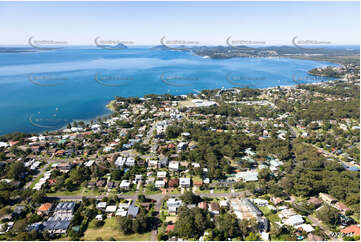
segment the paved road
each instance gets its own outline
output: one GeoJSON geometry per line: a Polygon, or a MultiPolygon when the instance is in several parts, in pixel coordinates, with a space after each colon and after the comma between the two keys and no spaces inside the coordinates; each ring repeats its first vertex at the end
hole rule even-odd
{"type": "Polygon", "coordinates": [[[317,226],[321,228],[326,234],[334,239],[331,235],[333,233],[324,225],[323,225],[321,221],[315,217],[311,215],[308,216],[308,217],[311,221],[314,226],[317,226]]]}
{"type": "MultiPolygon", "coordinates": [[[[157,201],[157,202],[163,200],[166,196],[171,197],[178,197],[182,195],[183,194],[153,194],[149,195],[142,193],[137,193],[133,195],[129,195],[117,194],[119,198],[136,200],[138,197],[138,195],[142,194],[146,196],[146,197],[157,201]]],[[[198,195],[202,197],[225,197],[242,196],[246,196],[246,194],[250,191],[241,191],[243,192],[239,192],[231,193],[232,192],[226,193],[212,193],[214,194],[208,193],[195,193],[195,195],[198,195]]],[[[83,196],[78,195],[62,196],[51,196],[50,194],[49,198],[57,198],[63,200],[77,200],[81,201],[83,196]]],[[[105,196],[104,195],[101,195],[97,196],[84,196],[85,197],[90,198],[101,199],[105,196]]]]}
{"type": "MultiPolygon", "coordinates": [[[[32,178],[32,180],[25,184],[24,188],[26,189],[26,188],[30,187],[31,184],[39,177],[43,176],[44,172],[45,174],[46,168],[47,168],[54,163],[59,162],[59,160],[50,160],[51,159],[53,158],[54,154],[49,158],[49,160],[47,160],[47,164],[46,164],[41,168],[39,169],[39,173],[35,176],[32,178]]],[[[43,157],[40,158],[38,157],[34,159],[36,160],[43,161],[47,159],[43,157]]]]}

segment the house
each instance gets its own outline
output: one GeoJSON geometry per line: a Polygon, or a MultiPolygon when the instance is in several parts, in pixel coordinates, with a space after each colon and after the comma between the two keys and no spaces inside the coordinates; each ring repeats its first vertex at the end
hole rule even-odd
{"type": "Polygon", "coordinates": [[[312,233],[309,233],[307,236],[308,241],[323,241],[324,239],[320,236],[316,235],[312,233]]]}
{"type": "Polygon", "coordinates": [[[197,187],[199,187],[203,185],[203,181],[201,180],[196,180],[198,181],[193,181],[193,185],[197,187]]]}
{"type": "Polygon", "coordinates": [[[186,149],[188,144],[184,142],[180,142],[177,146],[178,151],[179,150],[183,150],[186,149]]]}
{"type": "Polygon", "coordinates": [[[314,208],[317,208],[322,205],[322,200],[319,199],[315,197],[311,197],[308,201],[308,203],[312,204],[316,207],[314,208]]]}
{"type": "Polygon", "coordinates": [[[304,221],[301,215],[294,215],[292,216],[291,216],[285,220],[284,221],[285,224],[291,226],[295,226],[300,225],[304,223],[304,221]]]}
{"type": "Polygon", "coordinates": [[[256,171],[247,171],[245,172],[239,172],[236,174],[236,178],[238,179],[242,179],[245,182],[254,181],[258,181],[258,172],[256,171]]]}
{"type": "Polygon", "coordinates": [[[135,180],[134,178],[135,182],[135,183],[139,183],[137,182],[142,181],[142,175],[140,174],[136,175],[135,176],[135,180]]]}
{"type": "Polygon", "coordinates": [[[179,182],[181,187],[185,188],[189,188],[191,186],[191,182],[190,178],[180,178],[180,182],[179,182]]]}
{"type": "Polygon", "coordinates": [[[87,183],[87,187],[90,188],[95,188],[96,186],[96,182],[90,181],[87,183]]]}
{"type": "Polygon", "coordinates": [[[216,202],[211,202],[209,206],[209,212],[213,213],[214,214],[219,214],[220,210],[220,207],[218,203],[216,202]]]}
{"type": "Polygon", "coordinates": [[[165,186],[165,181],[163,180],[157,180],[155,183],[155,187],[158,188],[164,188],[165,186]]]}
{"type": "Polygon", "coordinates": [[[85,163],[86,168],[87,167],[91,167],[95,162],[95,160],[89,160],[89,161],[85,163]]]}
{"type": "Polygon", "coordinates": [[[129,180],[122,180],[121,184],[118,186],[122,189],[126,189],[126,190],[130,188],[130,184],[131,184],[129,180]]]}
{"type": "Polygon", "coordinates": [[[296,226],[297,229],[301,229],[300,228],[307,233],[310,233],[314,231],[314,228],[309,224],[303,224],[296,226]]]}
{"type": "Polygon", "coordinates": [[[44,203],[38,208],[37,213],[38,215],[42,216],[49,215],[49,213],[52,207],[52,204],[50,203],[44,203]]]}
{"type": "Polygon", "coordinates": [[[336,203],[334,207],[340,211],[345,213],[346,212],[350,210],[350,208],[349,208],[344,204],[340,202],[336,202],[336,203]]]}
{"type": "Polygon", "coordinates": [[[267,200],[255,198],[254,200],[253,198],[253,203],[254,203],[259,206],[267,206],[268,205],[268,201],[267,200]]]}
{"type": "Polygon", "coordinates": [[[117,206],[115,205],[109,205],[108,207],[107,205],[105,212],[108,213],[115,213],[116,209],[117,211],[117,206]]]}
{"type": "Polygon", "coordinates": [[[158,168],[158,160],[148,160],[148,168],[158,168]]]}
{"type": "Polygon", "coordinates": [[[119,156],[121,157],[118,157],[114,164],[115,164],[116,167],[121,168],[125,165],[126,159],[126,158],[119,156]]]}
{"type": "Polygon", "coordinates": [[[73,213],[75,209],[76,203],[74,202],[60,202],[56,207],[54,211],[54,212],[58,214],[62,214],[66,215],[73,214],[73,213]]]}
{"type": "Polygon", "coordinates": [[[147,186],[149,184],[150,184],[154,183],[155,179],[154,177],[148,177],[146,181],[147,186]]]}
{"type": "Polygon", "coordinates": [[[162,172],[157,172],[157,178],[166,178],[167,174],[168,173],[164,171],[162,172]]]}
{"type": "Polygon", "coordinates": [[[167,167],[168,165],[168,157],[160,157],[159,162],[160,166],[163,167],[167,167]]]}
{"type": "Polygon", "coordinates": [[[325,193],[319,193],[319,197],[325,202],[331,205],[332,204],[336,203],[337,201],[337,199],[330,195],[325,193]]]}
{"type": "Polygon", "coordinates": [[[284,201],[279,197],[271,197],[271,201],[273,204],[277,206],[278,205],[282,203],[284,201]]]}
{"type": "Polygon", "coordinates": [[[168,167],[170,171],[178,171],[179,167],[179,162],[177,161],[170,161],[169,163],[169,167],[168,167]]]}
{"type": "Polygon", "coordinates": [[[135,166],[135,159],[132,157],[128,157],[125,163],[126,166],[131,167],[135,166]]]}
{"type": "Polygon", "coordinates": [[[96,187],[104,187],[106,184],[106,180],[103,180],[101,179],[96,182],[96,187]]]}
{"type": "Polygon", "coordinates": [[[227,207],[228,205],[228,201],[226,200],[221,200],[220,202],[220,206],[223,207],[227,207]]]}
{"type": "Polygon", "coordinates": [[[71,170],[72,166],[70,163],[59,163],[61,164],[57,164],[57,168],[61,171],[64,172],[69,172],[71,170]]]}
{"type": "Polygon", "coordinates": [[[18,207],[17,205],[13,211],[13,214],[17,215],[21,215],[25,210],[25,206],[21,205],[18,205],[18,207]]]}
{"type": "Polygon", "coordinates": [[[139,211],[139,207],[138,207],[133,204],[131,204],[128,209],[128,216],[132,216],[134,218],[136,217],[139,211]]]}
{"type": "Polygon", "coordinates": [[[99,202],[96,207],[99,209],[105,209],[107,205],[107,202],[99,202]]]}
{"type": "Polygon", "coordinates": [[[201,209],[207,209],[208,207],[207,202],[200,202],[199,204],[198,202],[198,207],[201,209]]]}
{"type": "Polygon", "coordinates": [[[168,184],[169,187],[178,187],[179,185],[179,179],[175,178],[174,178],[170,180],[168,184]]]}
{"type": "Polygon", "coordinates": [[[353,225],[349,226],[341,230],[340,232],[345,234],[355,236],[355,235],[360,236],[360,226],[358,225],[353,225]]]}
{"type": "Polygon", "coordinates": [[[117,216],[126,217],[128,212],[122,209],[118,209],[115,215],[117,216]]]}
{"type": "Polygon", "coordinates": [[[115,187],[115,183],[111,181],[108,181],[107,185],[106,185],[108,189],[111,189],[115,187]]]}
{"type": "Polygon", "coordinates": [[[175,226],[176,225],[167,225],[166,231],[167,233],[174,230],[175,226]]]}
{"type": "Polygon", "coordinates": [[[177,210],[181,205],[182,207],[182,201],[180,200],[175,199],[177,198],[169,198],[167,202],[168,212],[171,215],[175,215],[177,211],[177,210]]]}

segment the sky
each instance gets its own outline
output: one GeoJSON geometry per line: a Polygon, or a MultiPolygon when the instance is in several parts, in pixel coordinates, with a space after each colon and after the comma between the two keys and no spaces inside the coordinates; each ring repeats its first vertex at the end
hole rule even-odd
{"type": "Polygon", "coordinates": [[[335,45],[360,45],[360,2],[354,2],[0,2],[0,45],[26,45],[29,38],[33,36],[37,40],[65,41],[70,45],[92,45],[96,36],[101,40],[127,41],[139,45],[155,45],[160,44],[160,39],[198,42],[202,44],[226,44],[226,39],[231,36],[231,40],[238,41],[245,41],[264,42],[268,45],[291,44],[292,38],[297,36],[298,40],[309,40],[330,42],[335,45]]]}

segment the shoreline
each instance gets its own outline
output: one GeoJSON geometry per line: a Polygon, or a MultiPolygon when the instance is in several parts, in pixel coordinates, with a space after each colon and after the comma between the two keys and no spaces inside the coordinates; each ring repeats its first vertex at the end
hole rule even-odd
{"type": "MultiPolygon", "coordinates": [[[[113,99],[105,105],[105,109],[109,111],[110,111],[110,113],[99,115],[93,118],[85,119],[72,120],[74,123],[74,121],[79,122],[81,121],[87,124],[91,123],[91,121],[95,121],[95,123],[98,118],[108,117],[109,116],[116,111],[113,105],[116,101],[114,96],[114,99],[113,99]]],[[[295,83],[294,85],[282,85],[270,87],[257,88],[253,88],[251,89],[268,90],[283,88],[289,89],[292,88],[296,88],[298,84],[295,83]]],[[[47,132],[51,133],[54,132],[62,132],[62,130],[66,129],[66,128],[68,124],[65,124],[65,125],[60,128],[59,128],[52,130],[46,130],[39,132],[33,133],[38,135],[39,135],[43,134],[47,132]]],[[[314,82],[310,83],[300,83],[303,85],[320,85],[326,83],[328,83],[339,80],[342,81],[341,77],[336,79],[332,80],[314,82]]],[[[185,95],[192,94],[197,94],[189,92],[187,93],[175,95],[171,94],[173,96],[185,95]]],[[[1,135],[0,136],[6,135],[18,132],[20,131],[14,131],[16,132],[12,132],[1,135]]],[[[23,132],[21,133],[28,134],[33,134],[27,132],[23,132]]],[[[236,88],[241,89],[243,88],[237,87],[232,87],[230,88],[236,88]]],[[[216,88],[214,89],[210,89],[213,90],[217,90],[222,88],[216,88]]],[[[137,97],[140,98],[150,94],[146,94],[141,97],[137,97]]],[[[160,95],[168,94],[170,93],[165,93],[163,94],[157,94],[160,95]]],[[[202,89],[205,90],[209,90],[207,89],[202,89]]]]}

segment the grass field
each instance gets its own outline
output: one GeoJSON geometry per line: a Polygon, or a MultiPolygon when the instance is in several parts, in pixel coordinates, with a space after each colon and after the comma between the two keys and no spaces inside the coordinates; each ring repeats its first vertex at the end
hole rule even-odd
{"type": "Polygon", "coordinates": [[[263,213],[269,220],[271,222],[278,222],[282,220],[278,217],[278,215],[273,213],[272,212],[269,208],[265,207],[259,207],[259,208],[263,213]]]}
{"type": "Polygon", "coordinates": [[[116,218],[112,217],[114,218],[107,218],[103,227],[99,228],[94,228],[93,226],[89,226],[89,228],[85,231],[84,235],[83,240],[91,241],[95,241],[96,239],[100,237],[104,240],[108,240],[112,237],[118,241],[148,241],[150,238],[150,233],[140,234],[124,235],[123,233],[119,231],[117,223],[116,218]]]}

